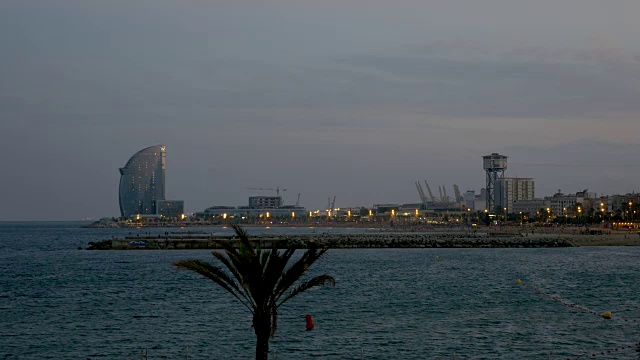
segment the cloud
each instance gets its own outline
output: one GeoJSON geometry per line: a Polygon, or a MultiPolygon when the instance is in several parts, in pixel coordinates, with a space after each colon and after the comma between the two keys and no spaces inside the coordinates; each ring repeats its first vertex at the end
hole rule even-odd
{"type": "MultiPolygon", "coordinates": [[[[394,98],[398,107],[426,110],[435,115],[457,117],[536,117],[543,118],[614,117],[640,114],[640,102],[636,101],[640,96],[640,63],[632,61],[622,62],[611,62],[622,58],[599,57],[597,53],[585,52],[590,62],[569,61],[572,57],[562,57],[565,61],[549,61],[555,57],[548,54],[536,57],[538,50],[524,51],[511,58],[502,54],[493,59],[458,58],[458,56],[426,55],[422,56],[402,54],[390,55],[360,55],[337,60],[338,63],[350,67],[354,72],[375,70],[380,73],[378,77],[379,86],[363,90],[369,95],[384,103],[385,94],[394,98]],[[521,56],[528,53],[530,57],[521,56]]],[[[623,59],[633,59],[630,55],[623,59]]]]}
{"type": "Polygon", "coordinates": [[[640,161],[636,161],[636,155],[640,150],[640,145],[610,141],[605,139],[579,139],[551,146],[522,145],[505,147],[505,154],[509,156],[509,176],[521,176],[534,177],[536,181],[536,190],[539,197],[550,195],[559,188],[566,193],[575,192],[587,188],[594,192],[607,194],[626,193],[640,190],[631,180],[640,177],[640,161]]]}

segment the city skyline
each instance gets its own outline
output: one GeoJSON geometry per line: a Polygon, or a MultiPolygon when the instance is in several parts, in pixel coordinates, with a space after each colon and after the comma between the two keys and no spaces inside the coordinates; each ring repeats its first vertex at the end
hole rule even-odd
{"type": "Polygon", "coordinates": [[[301,192],[300,203],[308,208],[322,208],[336,195],[336,206],[369,206],[375,203],[420,202],[413,182],[425,179],[435,186],[458,184],[461,191],[484,188],[483,156],[495,152],[509,156],[508,177],[534,177],[537,197],[588,189],[601,195],[639,191],[640,164],[634,155],[640,153],[640,45],[636,40],[640,27],[634,17],[640,5],[632,0],[606,3],[588,0],[542,1],[518,4],[506,1],[430,1],[368,2],[352,0],[303,3],[289,1],[232,3],[155,1],[92,3],[77,1],[6,1],[0,4],[0,42],[3,46],[0,68],[0,146],[6,171],[0,181],[5,205],[0,210],[0,220],[71,220],[118,215],[118,169],[137,150],[160,143],[167,145],[170,171],[166,174],[166,197],[184,199],[187,212],[201,211],[211,205],[241,205],[251,195],[273,195],[246,188],[286,188],[285,203],[293,205],[301,192]]]}

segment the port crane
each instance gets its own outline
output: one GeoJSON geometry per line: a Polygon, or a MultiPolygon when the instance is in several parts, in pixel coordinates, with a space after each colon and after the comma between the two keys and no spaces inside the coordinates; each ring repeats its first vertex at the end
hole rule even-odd
{"type": "Polygon", "coordinates": [[[433,194],[427,181],[428,180],[424,180],[426,187],[432,202],[436,202],[436,200],[433,194]]]}
{"type": "Polygon", "coordinates": [[[421,202],[426,205],[428,201],[430,201],[435,204],[451,204],[452,201],[457,202],[465,201],[461,193],[458,185],[453,185],[455,196],[455,198],[449,197],[446,190],[446,186],[438,186],[439,198],[435,197],[427,181],[428,180],[424,180],[424,184],[426,187],[429,197],[426,196],[422,186],[419,182],[415,182],[416,187],[420,196],[421,202]]]}
{"type": "Polygon", "coordinates": [[[457,184],[455,184],[453,185],[454,189],[455,197],[456,202],[459,202],[464,201],[464,197],[462,196],[459,188],[457,184]]]}
{"type": "Polygon", "coordinates": [[[421,203],[426,206],[428,201],[428,200],[425,195],[422,187],[420,183],[419,182],[415,182],[415,184],[421,200],[421,203]]]}
{"type": "Polygon", "coordinates": [[[447,205],[450,201],[450,200],[446,192],[446,187],[444,185],[442,186],[444,197],[443,202],[447,203],[447,205]]]}

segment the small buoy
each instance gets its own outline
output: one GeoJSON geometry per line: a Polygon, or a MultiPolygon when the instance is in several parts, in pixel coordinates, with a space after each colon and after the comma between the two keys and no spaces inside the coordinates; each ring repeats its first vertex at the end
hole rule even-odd
{"type": "Polygon", "coordinates": [[[436,255],[435,260],[438,261],[439,259],[438,255],[437,257],[436,255]]]}
{"type": "Polygon", "coordinates": [[[516,284],[521,284],[521,280],[519,279],[517,279],[516,282],[516,284]]]}
{"type": "Polygon", "coordinates": [[[612,313],[609,311],[602,313],[601,316],[605,319],[612,319],[612,313]]]}
{"type": "Polygon", "coordinates": [[[306,318],[306,330],[311,330],[314,328],[315,324],[313,323],[312,316],[309,314],[307,314],[305,318],[306,318]]]}

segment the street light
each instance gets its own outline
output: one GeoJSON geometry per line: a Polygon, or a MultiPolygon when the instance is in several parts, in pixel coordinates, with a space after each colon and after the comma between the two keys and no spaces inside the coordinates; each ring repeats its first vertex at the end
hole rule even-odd
{"type": "Polygon", "coordinates": [[[580,218],[582,210],[581,207],[578,207],[578,223],[580,220],[580,218]]]}

